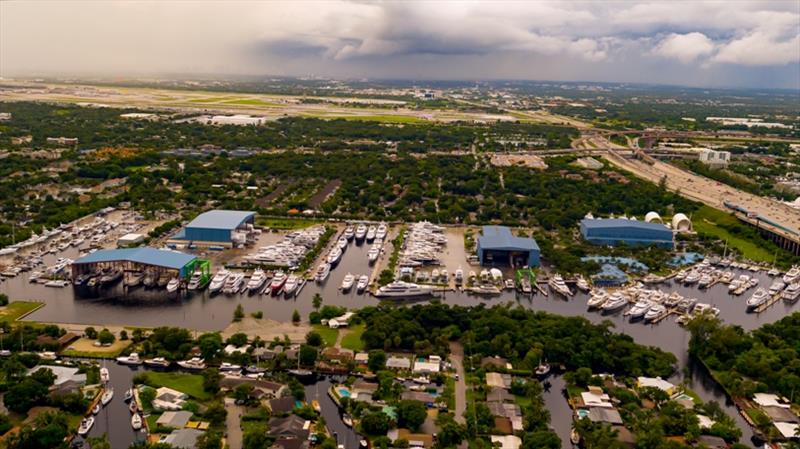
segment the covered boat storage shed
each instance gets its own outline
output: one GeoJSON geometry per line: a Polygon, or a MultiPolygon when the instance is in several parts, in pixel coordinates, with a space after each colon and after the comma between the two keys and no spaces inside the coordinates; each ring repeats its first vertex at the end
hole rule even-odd
{"type": "Polygon", "coordinates": [[[247,233],[252,231],[255,218],[255,212],[247,211],[221,210],[212,210],[200,214],[185,227],[170,239],[171,242],[179,241],[188,245],[232,247],[235,243],[246,243],[247,233]]]}
{"type": "Polygon", "coordinates": [[[514,236],[508,227],[500,226],[483,226],[482,235],[478,237],[477,246],[477,252],[481,265],[501,265],[538,267],[540,263],[540,248],[534,239],[514,236]]]}
{"type": "Polygon", "coordinates": [[[654,245],[670,249],[674,247],[674,238],[673,231],[663,224],[618,218],[610,219],[600,219],[586,218],[581,221],[580,230],[584,239],[593,244],[614,246],[619,245],[637,246],[644,245],[654,245]]]}
{"type": "Polygon", "coordinates": [[[146,247],[139,248],[100,250],[82,257],[75,261],[72,266],[72,280],[80,275],[105,269],[118,269],[124,271],[137,271],[157,273],[167,273],[173,276],[185,279],[191,275],[197,265],[198,259],[194,256],[175,251],[157,249],[146,247]]]}

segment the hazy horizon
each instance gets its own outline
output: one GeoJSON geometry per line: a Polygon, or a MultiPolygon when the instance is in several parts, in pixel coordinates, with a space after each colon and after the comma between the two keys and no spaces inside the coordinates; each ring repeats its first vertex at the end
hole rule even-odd
{"type": "Polygon", "coordinates": [[[311,76],[339,79],[410,80],[431,81],[454,80],[473,81],[606,82],[728,88],[800,89],[800,1],[746,2],[460,2],[368,2],[333,0],[318,2],[162,2],[14,1],[0,2],[0,76],[157,77],[178,74],[194,75],[311,76]]]}

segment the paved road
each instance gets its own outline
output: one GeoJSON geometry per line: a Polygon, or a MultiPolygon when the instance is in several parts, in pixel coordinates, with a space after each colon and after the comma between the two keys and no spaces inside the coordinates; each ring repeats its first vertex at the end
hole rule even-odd
{"type": "Polygon", "coordinates": [[[235,404],[233,398],[225,398],[225,408],[227,412],[226,423],[227,434],[226,438],[227,446],[231,449],[242,449],[243,435],[241,427],[241,417],[244,413],[243,407],[235,404]]]}
{"type": "Polygon", "coordinates": [[[466,410],[466,391],[465,372],[463,364],[463,348],[460,343],[454,342],[450,342],[450,348],[451,354],[450,359],[459,377],[459,378],[455,383],[455,421],[461,424],[465,424],[466,422],[464,415],[466,410]]]}

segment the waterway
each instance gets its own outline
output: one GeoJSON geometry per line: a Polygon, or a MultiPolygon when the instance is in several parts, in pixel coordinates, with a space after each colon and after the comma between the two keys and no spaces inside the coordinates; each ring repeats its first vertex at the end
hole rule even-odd
{"type": "Polygon", "coordinates": [[[310,403],[313,400],[317,400],[320,405],[320,414],[324,419],[330,434],[337,439],[337,443],[343,445],[345,449],[358,449],[360,438],[352,428],[346,426],[342,420],[342,415],[337,405],[328,394],[328,390],[332,385],[344,382],[345,378],[327,377],[323,376],[316,382],[305,387],[306,401],[310,403]]]}
{"type": "MultiPolygon", "coordinates": [[[[344,294],[338,288],[347,272],[357,275],[373,272],[367,261],[368,244],[358,245],[351,244],[324,284],[309,282],[295,299],[287,299],[265,295],[210,296],[207,292],[169,296],[165,291],[138,290],[134,295],[112,299],[90,299],[77,297],[71,288],[50,288],[28,282],[26,273],[0,283],[0,292],[8,294],[12,300],[36,300],[47,305],[28,316],[28,320],[63,323],[121,325],[151,327],[169,325],[204,331],[220,330],[230,323],[234,309],[241,303],[246,313],[262,311],[265,317],[281,321],[289,321],[295,309],[305,316],[312,311],[311,299],[317,292],[323,296],[324,303],[353,309],[379,303],[370,295],[357,295],[354,290],[344,294]]],[[[479,298],[462,292],[446,292],[439,297],[444,303],[468,306],[516,303],[525,308],[569,316],[582,316],[596,323],[609,320],[618,331],[629,335],[640,344],[652,345],[675,354],[679,360],[678,373],[673,382],[680,382],[683,369],[688,366],[690,375],[688,383],[705,401],[716,400],[738,421],[744,432],[744,442],[750,439],[751,431],[721,390],[705,373],[692,366],[687,354],[689,334],[670,317],[655,325],[645,325],[640,322],[632,323],[621,314],[607,315],[586,311],[586,294],[579,293],[567,300],[552,294],[547,298],[540,294],[524,298],[509,291],[494,299],[479,298]]],[[[719,284],[705,291],[669,282],[657,287],[666,292],[677,291],[687,297],[694,297],[721,309],[720,318],[749,330],[780,319],[798,308],[781,301],[760,314],[747,313],[744,302],[753,289],[738,297],[729,295],[725,285],[719,284]]],[[[760,286],[768,287],[772,280],[767,274],[733,270],[736,274],[745,273],[759,278],[760,286]]]]}

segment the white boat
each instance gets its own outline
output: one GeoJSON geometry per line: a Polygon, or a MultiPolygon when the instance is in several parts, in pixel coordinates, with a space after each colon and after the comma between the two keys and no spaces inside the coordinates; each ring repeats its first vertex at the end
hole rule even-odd
{"type": "Polygon", "coordinates": [[[355,281],[355,276],[348,272],[343,279],[343,280],[341,284],[341,289],[344,293],[345,292],[349,291],[353,286],[355,281]]]}
{"type": "Polygon", "coordinates": [[[433,292],[433,287],[400,281],[396,281],[386,285],[378,289],[374,296],[381,298],[408,298],[430,296],[433,292]]]}
{"type": "Polygon", "coordinates": [[[131,424],[133,429],[139,431],[142,427],[142,420],[141,416],[137,413],[134,413],[131,418],[131,424]]]}
{"type": "Polygon", "coordinates": [[[768,291],[770,296],[773,296],[779,293],[786,287],[786,283],[785,283],[781,280],[775,280],[770,286],[768,291]]]}
{"type": "Polygon", "coordinates": [[[702,276],[699,272],[695,271],[690,271],[683,280],[684,284],[688,285],[699,282],[699,281],[702,276]]]}
{"type": "Polygon", "coordinates": [[[82,420],[77,433],[83,437],[87,436],[93,425],[95,421],[95,417],[89,417],[82,420]]]}
{"type": "Polygon", "coordinates": [[[134,352],[127,356],[121,356],[116,358],[116,361],[121,364],[130,365],[140,365],[144,362],[140,359],[139,354],[134,352]]]}
{"type": "Polygon", "coordinates": [[[300,278],[294,274],[290,274],[287,278],[283,288],[284,293],[286,297],[293,295],[296,291],[298,287],[300,278]]]}
{"type": "Polygon", "coordinates": [[[664,301],[664,305],[671,308],[677,306],[680,301],[684,299],[684,298],[680,293],[676,292],[672,292],[664,301]]]}
{"type": "Polygon", "coordinates": [[[91,413],[94,415],[98,415],[101,410],[101,405],[98,403],[93,407],[91,413]]]}
{"type": "Polygon", "coordinates": [[[679,282],[683,282],[683,281],[687,275],[687,272],[684,270],[680,270],[674,277],[675,280],[679,282]]]}
{"type": "Polygon", "coordinates": [[[770,269],[767,274],[772,277],[775,277],[780,275],[780,271],[774,267],[770,269]]]}
{"type": "Polygon", "coordinates": [[[454,279],[455,285],[459,286],[463,284],[463,279],[464,275],[463,271],[460,267],[455,271],[454,275],[454,279]]]}
{"type": "Polygon", "coordinates": [[[436,282],[439,280],[440,274],[439,270],[437,269],[433,269],[431,272],[431,278],[432,282],[436,282]]]}
{"type": "Polygon", "coordinates": [[[180,285],[180,280],[177,278],[172,278],[168,283],[166,287],[166,289],[168,293],[173,293],[177,291],[179,289],[180,285]]]}
{"type": "Polygon", "coordinates": [[[571,291],[566,284],[560,274],[554,274],[552,278],[548,282],[548,284],[553,291],[564,296],[571,296],[572,292],[571,291]]]}
{"type": "Polygon", "coordinates": [[[264,285],[267,279],[265,272],[259,268],[254,271],[247,284],[247,288],[251,293],[259,291],[264,285]]]}
{"type": "Polygon", "coordinates": [[[134,395],[133,393],[133,389],[129,389],[125,391],[123,400],[125,401],[123,402],[130,402],[134,395]]]}
{"type": "Polygon", "coordinates": [[[102,383],[108,383],[110,379],[110,377],[109,370],[105,367],[101,367],[99,371],[99,373],[100,379],[102,383]]]}
{"type": "Polygon", "coordinates": [[[353,240],[355,233],[353,226],[347,226],[343,234],[345,238],[349,241],[353,240]]]}
{"type": "Polygon", "coordinates": [[[331,266],[336,265],[340,260],[342,255],[342,251],[339,247],[334,247],[330,252],[327,257],[327,261],[331,266]]]}
{"type": "Polygon", "coordinates": [[[368,254],[368,262],[371,264],[375,262],[378,258],[380,254],[380,249],[373,246],[373,247],[369,249],[368,254]]]}
{"type": "Polygon", "coordinates": [[[103,392],[103,393],[101,397],[101,402],[103,406],[107,405],[113,399],[114,391],[113,389],[109,388],[103,392]]]}
{"type": "Polygon", "coordinates": [[[651,322],[659,319],[664,316],[667,312],[666,306],[659,304],[653,304],[650,308],[644,315],[644,322],[651,322]]]}
{"type": "Polygon", "coordinates": [[[369,284],[369,277],[366,275],[361,275],[358,280],[358,282],[356,286],[356,290],[359,294],[364,292],[367,288],[369,284]]]}
{"type": "Polygon", "coordinates": [[[702,274],[698,282],[698,287],[701,288],[706,288],[714,281],[713,277],[709,274],[702,274]]]}
{"type": "Polygon", "coordinates": [[[578,277],[576,283],[576,287],[580,290],[584,292],[587,292],[591,290],[591,287],[584,277],[578,277]]]}
{"type": "Polygon", "coordinates": [[[167,368],[170,366],[171,362],[162,357],[157,357],[152,359],[145,359],[143,363],[147,366],[155,368],[167,368]]]}
{"type": "Polygon", "coordinates": [[[210,282],[209,287],[209,292],[214,293],[219,292],[224,287],[227,280],[230,275],[230,272],[223,268],[217,271],[217,272],[210,282]]]}
{"type": "Polygon", "coordinates": [[[786,284],[791,284],[799,280],[800,280],[800,267],[794,265],[790,270],[785,273],[782,279],[786,284]]]}
{"type": "Polygon", "coordinates": [[[789,285],[782,293],[782,299],[786,301],[792,302],[797,300],[800,296],[800,282],[796,282],[789,285]]]}
{"type": "Polygon", "coordinates": [[[270,284],[270,289],[272,294],[275,295],[279,293],[283,287],[288,277],[283,271],[279,271],[275,273],[275,274],[270,284]]]}
{"type": "Polygon", "coordinates": [[[244,284],[245,277],[243,273],[233,273],[228,277],[222,291],[226,294],[234,294],[239,292],[243,288],[244,284]]]}
{"type": "Polygon", "coordinates": [[[320,283],[324,281],[328,276],[330,272],[330,265],[326,262],[322,262],[318,267],[315,273],[315,280],[320,283]]]}
{"type": "Polygon", "coordinates": [[[590,309],[595,309],[601,307],[609,298],[608,293],[604,290],[597,290],[592,292],[589,299],[587,301],[587,307],[590,309]]]}
{"type": "Polygon", "coordinates": [[[645,314],[649,311],[652,305],[649,301],[637,301],[626,313],[632,320],[635,319],[643,318],[645,314]]]}
{"type": "Polygon", "coordinates": [[[185,369],[192,370],[202,370],[206,368],[206,365],[203,359],[199,357],[190,358],[192,359],[177,362],[178,366],[185,369]]]}
{"type": "Polygon", "coordinates": [[[363,224],[359,224],[356,228],[355,233],[355,239],[358,241],[363,241],[366,235],[367,231],[367,227],[363,224]]]}
{"type": "Polygon", "coordinates": [[[369,242],[373,241],[376,237],[377,228],[373,225],[370,225],[367,231],[366,236],[366,240],[369,242]]]}
{"type": "Polygon", "coordinates": [[[387,236],[388,228],[385,223],[380,223],[377,228],[376,231],[375,238],[379,240],[385,240],[386,236],[387,236]]]}
{"type": "Polygon", "coordinates": [[[613,312],[619,310],[624,307],[628,304],[628,299],[619,292],[615,292],[609,297],[601,307],[603,312],[613,312]]]}
{"type": "Polygon", "coordinates": [[[503,293],[501,290],[495,286],[490,284],[484,284],[474,287],[469,290],[471,293],[483,296],[497,296],[503,293]]]}
{"type": "Polygon", "coordinates": [[[351,417],[347,414],[344,414],[342,418],[342,422],[348,427],[352,427],[353,426],[353,422],[351,417]]]}
{"type": "Polygon", "coordinates": [[[342,250],[343,251],[345,250],[348,244],[348,240],[343,236],[338,239],[337,244],[338,248],[342,250]]]}
{"type": "Polygon", "coordinates": [[[228,362],[222,362],[219,369],[220,372],[230,372],[241,371],[241,367],[240,365],[232,364],[228,362]]]}
{"type": "Polygon", "coordinates": [[[746,302],[748,310],[752,310],[757,308],[766,302],[770,297],[766,290],[762,288],[758,288],[753,294],[746,302]]]}

